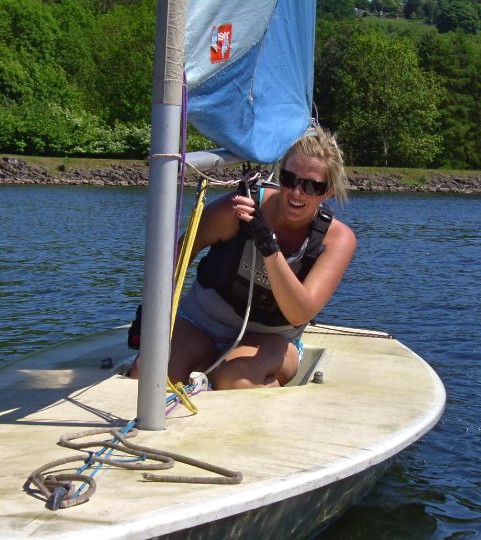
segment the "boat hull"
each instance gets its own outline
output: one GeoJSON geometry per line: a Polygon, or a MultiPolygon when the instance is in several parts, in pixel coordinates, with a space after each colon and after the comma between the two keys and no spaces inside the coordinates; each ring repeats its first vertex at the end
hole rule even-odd
{"type": "Polygon", "coordinates": [[[239,538],[256,540],[260,538],[271,539],[294,538],[298,539],[311,538],[315,535],[319,534],[341,515],[345,513],[349,508],[365,496],[382,476],[392,461],[387,460],[364,471],[295,497],[287,498],[278,502],[236,515],[157,538],[172,540],[208,540],[218,538],[239,538]]]}
{"type": "MultiPolygon", "coordinates": [[[[309,327],[304,334],[306,353],[298,375],[292,386],[274,389],[204,392],[193,398],[200,412],[193,415],[181,406],[167,417],[165,431],[141,431],[132,442],[185,456],[242,473],[243,479],[239,485],[146,482],[139,472],[105,467],[96,475],[97,491],[87,503],[53,512],[45,507],[45,501],[34,489],[26,492],[21,488],[34,468],[75,453],[56,444],[62,435],[93,429],[124,426],[136,416],[137,382],[120,375],[133,356],[126,346],[126,328],[85,337],[29,356],[1,370],[0,382],[0,433],[4,458],[0,466],[2,537],[57,538],[166,538],[307,537],[329,524],[367,492],[394,456],[431,429],[441,416],[446,398],[443,385],[433,370],[422,359],[399,342],[382,333],[335,327],[309,327]]],[[[202,476],[207,473],[177,461],[174,473],[180,476],[202,476]]]]}

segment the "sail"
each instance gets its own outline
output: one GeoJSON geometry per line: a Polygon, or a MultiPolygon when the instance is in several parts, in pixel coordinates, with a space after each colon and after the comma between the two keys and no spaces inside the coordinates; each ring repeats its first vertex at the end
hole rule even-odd
{"type": "Polygon", "coordinates": [[[240,2],[221,0],[188,0],[185,42],[185,63],[189,94],[188,120],[203,134],[242,159],[262,163],[272,163],[281,157],[291,145],[309,126],[312,109],[314,36],[315,28],[315,0],[244,0],[240,2]]]}

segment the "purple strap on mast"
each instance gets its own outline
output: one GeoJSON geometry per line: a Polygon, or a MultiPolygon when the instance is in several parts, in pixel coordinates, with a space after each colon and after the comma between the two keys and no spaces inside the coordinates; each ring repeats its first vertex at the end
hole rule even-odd
{"type": "Polygon", "coordinates": [[[178,241],[181,222],[181,218],[183,199],[183,194],[185,183],[186,159],[187,128],[187,116],[188,94],[188,89],[186,75],[184,70],[183,76],[182,93],[182,104],[181,143],[180,153],[181,157],[180,162],[180,186],[177,204],[177,214],[176,219],[177,223],[176,232],[176,237],[174,257],[174,261],[177,261],[178,249],[178,241]]]}

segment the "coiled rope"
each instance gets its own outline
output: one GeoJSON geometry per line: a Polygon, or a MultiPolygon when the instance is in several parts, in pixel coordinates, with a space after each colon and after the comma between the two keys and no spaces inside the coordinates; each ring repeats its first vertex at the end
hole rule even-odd
{"type": "Polygon", "coordinates": [[[103,464],[118,468],[141,471],[164,470],[172,468],[179,462],[216,474],[218,476],[191,476],[142,474],[146,481],[215,484],[239,484],[242,480],[242,472],[234,471],[175,453],[134,444],[127,439],[137,436],[138,431],[130,423],[122,430],[111,428],[100,428],[62,436],[58,444],[64,447],[87,452],[87,457],[84,453],[50,462],[38,468],[31,473],[23,486],[26,491],[32,492],[31,483],[35,486],[45,498],[48,508],[52,510],[72,507],[87,502],[96,491],[96,483],[92,475],[86,476],[82,471],[97,463],[96,472],[103,464]],[[84,466],[72,474],[44,474],[53,469],[78,461],[84,462],[84,466]],[[106,433],[111,435],[114,439],[84,442],[72,442],[79,439],[106,433]],[[109,458],[114,450],[136,458],[134,459],[115,459],[109,458]],[[75,491],[73,482],[83,482],[82,486],[75,491]],[[100,448],[96,453],[89,449],[100,448]],[[154,461],[154,463],[146,463],[146,459],[154,461]],[[81,493],[86,484],[89,488],[81,493]]]}

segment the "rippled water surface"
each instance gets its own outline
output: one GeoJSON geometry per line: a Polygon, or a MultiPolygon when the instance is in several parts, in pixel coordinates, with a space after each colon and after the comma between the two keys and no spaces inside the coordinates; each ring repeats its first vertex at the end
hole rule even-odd
{"type": "MultiPolygon", "coordinates": [[[[373,492],[322,535],[322,540],[361,539],[462,539],[481,538],[481,293],[481,196],[395,194],[353,195],[349,204],[336,214],[355,229],[359,242],[358,252],[338,292],[319,318],[322,322],[385,330],[416,351],[435,368],[445,384],[448,397],[446,412],[435,429],[399,456],[373,492]]],[[[146,193],[145,189],[48,186],[0,186],[0,362],[7,362],[29,352],[67,338],[116,326],[130,321],[141,295],[142,283],[146,193]]]]}

